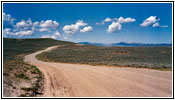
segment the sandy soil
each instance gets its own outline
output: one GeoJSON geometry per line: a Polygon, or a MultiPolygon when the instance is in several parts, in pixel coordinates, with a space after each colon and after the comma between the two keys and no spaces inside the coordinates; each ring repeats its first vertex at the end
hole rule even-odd
{"type": "Polygon", "coordinates": [[[41,51],[25,56],[25,61],[33,65],[35,65],[41,70],[44,75],[45,79],[43,80],[45,81],[44,88],[44,97],[171,97],[172,95],[172,72],[170,71],[161,71],[148,69],[138,68],[125,68],[115,67],[93,66],[88,65],[72,64],[60,63],[48,62],[44,62],[36,59],[35,56],[40,53],[43,52],[53,49],[55,46],[54,47],[50,47],[45,50],[41,51]]]}

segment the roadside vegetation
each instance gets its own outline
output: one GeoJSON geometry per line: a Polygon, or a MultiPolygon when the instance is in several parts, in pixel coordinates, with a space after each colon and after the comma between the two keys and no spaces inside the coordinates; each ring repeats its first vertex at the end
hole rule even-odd
{"type": "Polygon", "coordinates": [[[172,66],[172,48],[167,46],[163,47],[157,47],[159,46],[153,47],[139,47],[141,46],[135,47],[100,47],[88,45],[69,45],[67,46],[63,46],[53,50],[54,51],[48,52],[44,52],[38,55],[37,56],[38,59],[45,61],[50,61],[68,63],[88,64],[93,65],[105,65],[109,66],[126,67],[148,68],[154,69],[165,70],[171,70],[172,66]]]}
{"type": "Polygon", "coordinates": [[[25,97],[38,96],[42,95],[43,87],[43,75],[36,66],[33,66],[24,62],[23,60],[25,55],[28,54],[35,52],[39,50],[44,49],[50,46],[57,45],[65,45],[74,44],[70,42],[59,41],[51,39],[19,39],[3,38],[3,96],[6,97],[18,96],[25,97]]]}

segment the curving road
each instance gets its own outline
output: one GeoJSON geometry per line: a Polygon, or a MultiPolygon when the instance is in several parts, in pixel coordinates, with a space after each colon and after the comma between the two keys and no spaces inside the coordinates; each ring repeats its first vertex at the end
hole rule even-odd
{"type": "Polygon", "coordinates": [[[162,71],[147,69],[116,67],[93,66],[88,65],[74,64],[59,63],[51,62],[44,62],[37,59],[34,57],[38,54],[56,48],[56,46],[53,46],[41,51],[34,53],[25,56],[25,60],[26,62],[31,64],[37,66],[44,75],[44,97],[171,97],[172,95],[172,72],[170,71],[162,71]]]}

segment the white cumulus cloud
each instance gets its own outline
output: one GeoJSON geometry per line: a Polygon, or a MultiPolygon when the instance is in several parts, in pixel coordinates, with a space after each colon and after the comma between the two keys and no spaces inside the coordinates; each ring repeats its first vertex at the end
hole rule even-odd
{"type": "Polygon", "coordinates": [[[157,27],[167,28],[169,26],[165,25],[160,25],[158,21],[160,21],[160,19],[157,19],[156,16],[150,16],[150,17],[143,21],[144,22],[140,24],[140,26],[145,27],[146,27],[153,25],[151,26],[156,28],[157,27]]]}
{"type": "Polygon", "coordinates": [[[145,27],[149,26],[155,23],[161,19],[156,19],[156,16],[150,16],[150,17],[143,21],[144,22],[140,24],[140,26],[145,27]]]}
{"type": "Polygon", "coordinates": [[[84,28],[79,31],[81,32],[89,32],[93,30],[94,29],[90,26],[86,26],[88,27],[84,27],[84,28]]]}
{"type": "Polygon", "coordinates": [[[56,36],[60,36],[60,34],[57,29],[54,34],[56,36]]]}
{"type": "Polygon", "coordinates": [[[110,24],[107,31],[109,33],[115,33],[120,31],[122,27],[122,25],[120,23],[116,22],[112,22],[111,26],[110,24]]]}
{"type": "Polygon", "coordinates": [[[67,25],[64,26],[62,30],[67,34],[74,34],[78,31],[79,31],[81,26],[86,26],[88,24],[86,23],[82,20],[78,20],[75,24],[67,25]]]}
{"type": "Polygon", "coordinates": [[[125,18],[122,17],[118,18],[117,22],[118,21],[120,23],[129,23],[137,21],[136,20],[136,19],[128,17],[129,18],[125,18]]]}
{"type": "Polygon", "coordinates": [[[56,21],[48,20],[45,21],[43,19],[40,23],[39,27],[40,26],[39,32],[40,31],[41,32],[46,31],[50,32],[50,29],[54,29],[58,27],[59,25],[60,24],[56,21]]]}
{"type": "Polygon", "coordinates": [[[154,27],[158,27],[167,28],[169,26],[165,25],[162,25],[162,26],[157,22],[152,25],[154,27]]]}
{"type": "Polygon", "coordinates": [[[125,18],[121,17],[117,18],[112,19],[115,21],[111,22],[113,23],[109,25],[107,31],[109,33],[115,33],[119,32],[122,28],[122,25],[121,24],[125,23],[129,23],[137,21],[136,20],[136,19],[129,17],[125,18]]]}
{"type": "Polygon", "coordinates": [[[50,35],[44,35],[40,38],[50,38],[55,39],[59,37],[60,37],[60,34],[57,29],[54,34],[50,35]]]}
{"type": "Polygon", "coordinates": [[[157,22],[153,24],[153,27],[159,27],[160,26],[158,22],[157,22]]]}
{"type": "Polygon", "coordinates": [[[32,20],[30,19],[26,20],[28,21],[22,20],[21,21],[16,23],[15,28],[19,29],[20,30],[24,30],[31,29],[33,25],[32,22],[32,20]]]}
{"type": "Polygon", "coordinates": [[[14,18],[9,14],[7,14],[3,12],[3,28],[9,28],[13,27],[13,24],[16,19],[14,18]]]}
{"type": "Polygon", "coordinates": [[[104,25],[105,22],[109,22],[116,21],[119,23],[129,23],[137,21],[136,20],[136,19],[128,17],[126,18],[121,17],[119,18],[114,18],[112,19],[108,17],[106,19],[99,23],[96,23],[96,25],[104,25]]]}
{"type": "Polygon", "coordinates": [[[22,37],[23,36],[32,35],[33,33],[33,31],[31,30],[26,30],[16,31],[16,32],[9,28],[7,28],[3,30],[3,34],[7,36],[8,35],[14,36],[18,36],[22,37]]]}
{"type": "Polygon", "coordinates": [[[50,32],[49,29],[45,28],[42,28],[38,30],[41,32],[47,31],[50,32]]]}
{"type": "Polygon", "coordinates": [[[41,38],[51,38],[53,36],[49,35],[45,35],[41,36],[41,38]]]}
{"type": "Polygon", "coordinates": [[[12,28],[6,28],[2,31],[5,33],[2,33],[6,35],[6,36],[10,35],[13,36],[17,36],[22,37],[23,36],[32,35],[34,31],[33,27],[32,24],[33,26],[31,19],[26,20],[28,21],[22,20],[21,21],[16,23],[17,24],[14,24],[12,28]]]}
{"type": "Polygon", "coordinates": [[[86,23],[82,20],[78,20],[75,25],[78,26],[78,27],[87,25],[87,23],[86,23]]]}
{"type": "MultiPolygon", "coordinates": [[[[28,20],[22,20],[18,22],[15,23],[13,22],[17,19],[13,18],[10,14],[3,13],[3,35],[6,36],[17,36],[21,37],[24,36],[31,35],[36,31],[42,32],[46,31],[50,32],[52,29],[54,32],[59,25],[60,24],[56,21],[52,20],[45,20],[45,21],[43,20],[39,22],[40,21],[32,22],[33,21],[29,18],[28,20]]],[[[53,36],[53,37],[57,36],[58,32],[56,32],[53,36]]],[[[81,26],[82,23],[77,23],[78,26],[81,26]]]]}
{"type": "Polygon", "coordinates": [[[108,18],[105,19],[104,22],[111,22],[112,20],[112,19],[108,17],[108,18]]]}
{"type": "MultiPolygon", "coordinates": [[[[98,25],[104,25],[105,22],[112,22],[114,20],[108,17],[106,18],[101,22],[95,24],[98,25]]],[[[116,20],[116,18],[113,19],[116,20]]]]}
{"type": "Polygon", "coordinates": [[[20,31],[15,33],[14,35],[21,36],[32,35],[33,33],[33,31],[32,30],[28,30],[26,31],[20,31]]]}
{"type": "Polygon", "coordinates": [[[3,31],[4,34],[11,34],[11,28],[5,28],[3,31]]]}
{"type": "Polygon", "coordinates": [[[43,28],[55,28],[59,26],[59,23],[55,21],[49,20],[45,20],[47,21],[42,20],[40,23],[40,27],[43,28]]]}
{"type": "Polygon", "coordinates": [[[7,21],[8,22],[13,23],[14,20],[15,22],[15,18],[14,18],[9,14],[3,13],[3,21],[7,21]]]}
{"type": "Polygon", "coordinates": [[[133,18],[128,17],[130,18],[126,18],[125,21],[126,23],[135,22],[137,20],[133,18]]]}
{"type": "Polygon", "coordinates": [[[76,33],[79,29],[79,27],[78,27],[74,24],[70,25],[65,25],[62,30],[67,34],[72,34],[76,33]]]}

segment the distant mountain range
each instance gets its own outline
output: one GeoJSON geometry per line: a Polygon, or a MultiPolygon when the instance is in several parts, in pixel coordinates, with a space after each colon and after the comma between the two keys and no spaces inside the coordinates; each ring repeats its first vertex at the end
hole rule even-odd
{"type": "Polygon", "coordinates": [[[127,42],[113,43],[107,43],[109,44],[105,43],[100,43],[86,42],[79,42],[79,44],[93,45],[96,46],[170,46],[171,48],[172,44],[163,43],[159,44],[143,43],[136,43],[130,42],[132,43],[127,42]]]}

